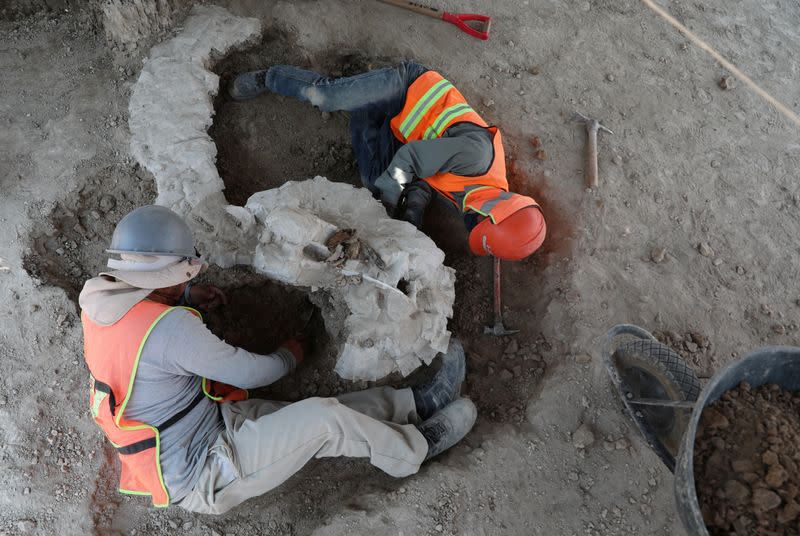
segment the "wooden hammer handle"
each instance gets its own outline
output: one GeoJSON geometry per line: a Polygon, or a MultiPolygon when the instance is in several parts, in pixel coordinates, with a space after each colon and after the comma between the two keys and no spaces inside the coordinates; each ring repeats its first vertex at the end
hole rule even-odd
{"type": "Polygon", "coordinates": [[[586,162],[586,175],[590,189],[596,189],[599,183],[598,174],[598,160],[597,137],[597,128],[592,129],[587,126],[586,162]]]}
{"type": "Polygon", "coordinates": [[[414,2],[403,0],[378,0],[384,3],[392,5],[412,11],[438,19],[443,19],[444,12],[437,9],[419,4],[414,2]]]}

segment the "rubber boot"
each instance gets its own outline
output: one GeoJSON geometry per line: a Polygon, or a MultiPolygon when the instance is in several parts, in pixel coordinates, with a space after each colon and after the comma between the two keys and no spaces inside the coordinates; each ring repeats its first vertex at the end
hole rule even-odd
{"type": "Polygon", "coordinates": [[[428,444],[428,451],[425,460],[429,460],[447,450],[464,438],[474,425],[477,417],[477,410],[474,404],[467,398],[460,398],[441,410],[418,426],[419,430],[425,438],[428,444]]]}
{"type": "Polygon", "coordinates": [[[267,91],[265,83],[266,69],[259,71],[254,71],[240,74],[231,82],[228,88],[228,93],[231,99],[238,101],[250,100],[267,91]]]}
{"type": "Polygon", "coordinates": [[[442,355],[442,364],[440,369],[433,378],[421,385],[411,388],[414,398],[418,415],[424,420],[428,418],[458,398],[460,394],[461,386],[465,378],[466,368],[465,354],[461,342],[455,338],[451,338],[447,352],[442,355]]]}

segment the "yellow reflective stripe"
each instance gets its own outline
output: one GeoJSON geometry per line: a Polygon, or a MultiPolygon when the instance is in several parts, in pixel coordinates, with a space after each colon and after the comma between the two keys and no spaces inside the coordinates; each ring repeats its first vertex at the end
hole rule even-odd
{"type": "Polygon", "coordinates": [[[493,188],[490,186],[481,186],[479,187],[466,187],[471,189],[467,192],[466,192],[464,197],[462,201],[462,211],[466,211],[467,208],[470,208],[479,213],[481,212],[479,210],[471,206],[468,207],[465,203],[469,196],[475,192],[484,189],[493,188]]]}
{"type": "Polygon", "coordinates": [[[421,120],[434,104],[451,89],[453,89],[453,85],[448,81],[443,79],[428,90],[417,102],[412,110],[400,126],[400,130],[404,137],[407,139],[417,126],[421,120]]]}
{"type": "Polygon", "coordinates": [[[95,390],[93,396],[93,401],[91,409],[91,413],[94,419],[98,417],[100,409],[100,405],[104,399],[108,396],[105,392],[95,390]]]}
{"type": "Polygon", "coordinates": [[[219,401],[223,399],[223,397],[216,397],[211,394],[208,389],[207,382],[208,381],[206,378],[202,378],[201,385],[203,393],[209,398],[215,401],[219,401]]]}
{"type": "Polygon", "coordinates": [[[441,136],[445,127],[451,122],[459,117],[475,111],[466,103],[460,103],[446,108],[433,122],[431,128],[435,133],[437,137],[441,136]]]}
{"type": "Polygon", "coordinates": [[[144,492],[129,490],[118,488],[118,492],[131,495],[146,496],[151,496],[152,494],[148,492],[144,492]]]}

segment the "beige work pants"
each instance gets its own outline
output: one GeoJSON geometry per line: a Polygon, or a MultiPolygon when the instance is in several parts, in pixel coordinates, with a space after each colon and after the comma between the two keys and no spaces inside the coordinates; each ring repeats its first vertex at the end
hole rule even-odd
{"type": "Polygon", "coordinates": [[[221,514],[248,499],[262,494],[278,486],[299,470],[312,458],[343,456],[354,457],[368,457],[373,465],[394,477],[403,477],[416,473],[428,450],[427,441],[413,424],[418,419],[411,389],[397,390],[386,386],[342,395],[335,398],[310,398],[291,404],[256,399],[221,405],[225,428],[210,449],[205,465],[192,492],[176,504],[190,511],[209,514],[221,514]]]}

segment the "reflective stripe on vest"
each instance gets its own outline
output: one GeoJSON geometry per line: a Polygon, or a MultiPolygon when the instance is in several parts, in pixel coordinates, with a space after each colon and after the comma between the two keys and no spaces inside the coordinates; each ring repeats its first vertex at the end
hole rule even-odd
{"type": "Polygon", "coordinates": [[[406,93],[406,100],[402,111],[390,121],[390,125],[395,136],[404,143],[440,137],[449,127],[458,122],[468,121],[483,127],[489,126],[468,104],[461,93],[448,81],[435,71],[427,71],[415,80],[409,87],[406,93]]]}
{"type": "Polygon", "coordinates": [[[500,223],[510,215],[525,207],[539,207],[538,203],[531,197],[492,188],[482,188],[472,191],[468,196],[464,210],[471,210],[491,219],[494,224],[500,223]]]}
{"type": "MultiPolygon", "coordinates": [[[[160,433],[189,413],[205,396],[207,389],[202,389],[191,403],[157,427],[138,421],[128,420],[124,415],[132,390],[142,351],[150,334],[160,320],[175,308],[147,300],[143,300],[134,306],[122,319],[110,326],[102,326],[95,323],[82,313],[81,318],[83,326],[85,359],[91,374],[90,407],[92,417],[118,452],[121,467],[119,492],[138,495],[151,495],[154,506],[167,507],[170,501],[161,470],[160,459],[160,433]],[[124,393],[119,405],[119,396],[124,393]]],[[[246,395],[246,391],[236,391],[239,400],[242,392],[246,395]]],[[[189,309],[194,314],[201,316],[197,311],[189,309]]]]}

